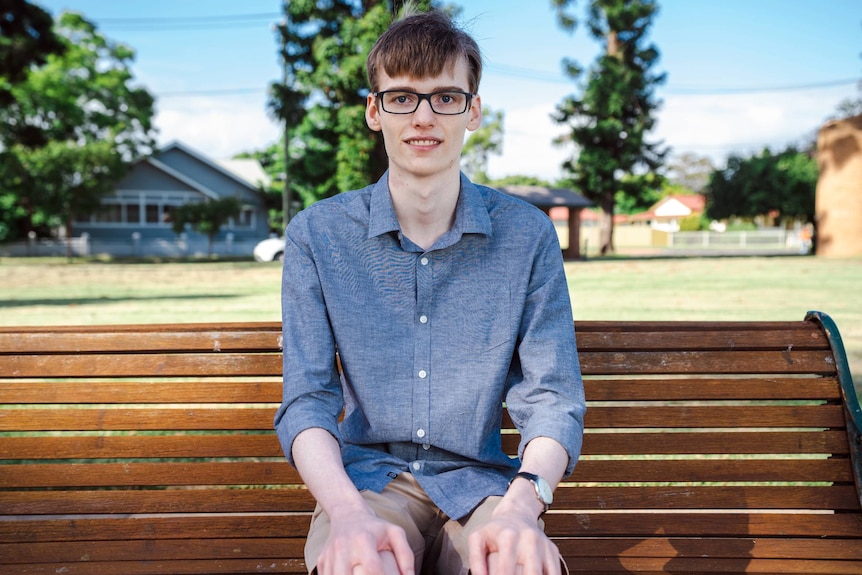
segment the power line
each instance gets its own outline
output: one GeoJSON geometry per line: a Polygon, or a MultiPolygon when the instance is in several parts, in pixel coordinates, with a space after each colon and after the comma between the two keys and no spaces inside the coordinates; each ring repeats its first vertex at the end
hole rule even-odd
{"type": "Polygon", "coordinates": [[[242,14],[211,16],[169,17],[137,17],[105,18],[93,19],[101,25],[105,25],[126,30],[142,30],[165,29],[172,31],[189,27],[198,28],[208,26],[221,28],[234,25],[254,25],[262,23],[270,23],[283,17],[280,13],[252,13],[250,14],[242,14]]]}

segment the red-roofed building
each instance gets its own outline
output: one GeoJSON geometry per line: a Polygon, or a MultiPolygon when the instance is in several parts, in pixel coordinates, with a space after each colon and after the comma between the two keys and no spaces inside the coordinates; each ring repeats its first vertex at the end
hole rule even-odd
{"type": "Polygon", "coordinates": [[[626,216],[626,222],[632,224],[648,224],[654,229],[671,232],[679,231],[681,221],[686,218],[703,214],[705,209],[705,196],[698,194],[689,194],[685,195],[672,195],[664,198],[655,204],[645,212],[626,216]]]}

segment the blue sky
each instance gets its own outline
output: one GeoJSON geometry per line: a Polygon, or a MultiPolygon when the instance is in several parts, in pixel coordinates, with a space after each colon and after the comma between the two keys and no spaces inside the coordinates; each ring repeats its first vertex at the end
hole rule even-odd
{"type": "MultiPolygon", "coordinates": [[[[842,100],[862,95],[856,83],[862,76],[862,3],[858,0],[659,0],[660,10],[649,37],[662,54],[657,70],[667,72],[667,83],[656,91],[663,103],[653,138],[670,146],[674,154],[690,152],[709,156],[720,166],[730,152],[749,154],[768,146],[776,150],[811,137],[842,100]]],[[[79,11],[95,23],[103,34],[136,49],[135,78],[157,96],[156,124],[162,145],[176,139],[216,159],[265,147],[277,139],[281,127],[266,115],[266,86],[281,76],[273,25],[279,18],[280,0],[211,1],[197,2],[190,0],[34,0],[56,16],[63,10],[79,11]]],[[[463,25],[477,38],[486,58],[486,70],[480,90],[484,105],[506,113],[503,155],[490,158],[490,175],[530,174],[553,180],[560,175],[559,165],[574,150],[552,146],[551,139],[565,130],[551,122],[549,114],[576,86],[562,75],[560,61],[567,56],[587,67],[600,49],[582,26],[572,36],[558,28],[549,0],[461,0],[463,25]]]]}

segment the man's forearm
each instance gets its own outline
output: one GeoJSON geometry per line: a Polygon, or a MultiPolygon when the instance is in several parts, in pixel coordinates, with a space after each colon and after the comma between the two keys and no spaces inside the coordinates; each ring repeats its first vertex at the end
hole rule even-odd
{"type": "Polygon", "coordinates": [[[310,428],[300,433],[293,442],[292,453],[296,467],[308,489],[329,516],[335,520],[341,514],[346,514],[360,509],[367,510],[366,504],[344,469],[338,442],[329,432],[321,428],[310,428]]]}
{"type": "MultiPolygon", "coordinates": [[[[561,480],[568,464],[568,455],[564,447],[555,440],[547,437],[536,437],[525,447],[520,470],[540,476],[548,483],[553,491],[561,480]]],[[[519,509],[523,511],[529,510],[537,517],[542,513],[543,506],[536,496],[535,489],[530,481],[513,481],[500,505],[505,509],[519,509]]]]}

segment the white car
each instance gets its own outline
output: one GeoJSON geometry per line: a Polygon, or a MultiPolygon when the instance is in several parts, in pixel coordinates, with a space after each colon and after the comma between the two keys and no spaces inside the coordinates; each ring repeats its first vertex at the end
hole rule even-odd
{"type": "Polygon", "coordinates": [[[272,237],[258,243],[253,250],[253,254],[256,261],[261,262],[282,261],[284,256],[285,242],[285,238],[272,237]]]}

